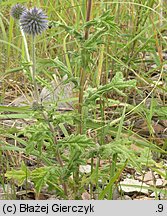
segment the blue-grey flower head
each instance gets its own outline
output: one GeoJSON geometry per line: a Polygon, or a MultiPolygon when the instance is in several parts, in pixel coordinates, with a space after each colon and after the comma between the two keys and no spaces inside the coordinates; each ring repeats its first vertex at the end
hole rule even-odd
{"type": "Polygon", "coordinates": [[[19,20],[21,15],[22,15],[23,12],[27,10],[24,6],[20,4],[18,4],[14,5],[11,9],[11,13],[10,11],[11,16],[15,19],[18,19],[19,20]]]}
{"type": "Polygon", "coordinates": [[[42,33],[46,28],[47,30],[48,22],[47,17],[42,10],[43,9],[39,9],[35,7],[31,9],[23,12],[20,18],[20,23],[22,28],[24,32],[33,36],[35,36],[42,33]]]}

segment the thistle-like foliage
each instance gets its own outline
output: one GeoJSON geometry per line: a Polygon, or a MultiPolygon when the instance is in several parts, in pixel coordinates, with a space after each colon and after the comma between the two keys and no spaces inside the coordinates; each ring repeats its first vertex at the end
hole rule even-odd
{"type": "Polygon", "coordinates": [[[47,27],[48,26],[48,22],[47,17],[42,10],[43,9],[39,9],[35,7],[31,9],[23,12],[20,18],[20,23],[22,28],[24,32],[33,36],[35,36],[42,33],[47,27]]]}
{"type": "Polygon", "coordinates": [[[15,19],[18,19],[19,20],[21,15],[22,15],[23,12],[27,10],[23,5],[17,4],[15,5],[11,8],[11,13],[10,11],[11,16],[15,19]]]}

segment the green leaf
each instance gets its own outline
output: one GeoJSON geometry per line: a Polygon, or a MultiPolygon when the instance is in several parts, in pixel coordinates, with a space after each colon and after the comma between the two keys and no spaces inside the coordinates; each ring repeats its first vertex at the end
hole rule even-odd
{"type": "Polygon", "coordinates": [[[63,72],[65,73],[63,74],[67,74],[69,78],[70,76],[71,78],[71,73],[68,68],[63,62],[58,59],[58,58],[57,56],[54,60],[54,62],[58,69],[62,71],[63,72]]]}
{"type": "Polygon", "coordinates": [[[0,119],[28,119],[32,118],[32,116],[28,114],[0,114],[0,119]]]}
{"type": "Polygon", "coordinates": [[[127,165],[127,161],[125,161],[125,162],[121,168],[117,171],[113,178],[111,178],[108,184],[105,188],[100,194],[99,196],[99,200],[103,200],[106,194],[107,193],[111,190],[110,189],[114,183],[116,180],[117,182],[117,180],[120,176],[122,172],[126,166],[127,165]]]}
{"type": "Polygon", "coordinates": [[[5,175],[8,179],[12,179],[17,181],[19,187],[20,186],[23,184],[26,179],[30,177],[30,172],[29,170],[24,163],[25,162],[22,162],[21,167],[21,169],[19,170],[14,170],[14,169],[10,171],[7,171],[5,175]]]}
{"type": "Polygon", "coordinates": [[[68,26],[64,24],[59,21],[52,21],[51,20],[50,25],[56,28],[60,27],[64,29],[65,31],[71,35],[72,35],[76,38],[80,40],[84,39],[83,38],[83,34],[78,31],[72,26],[68,26]]]}
{"type": "Polygon", "coordinates": [[[40,168],[36,168],[36,169],[32,171],[31,176],[31,178],[35,185],[35,188],[38,194],[40,192],[42,188],[46,183],[48,176],[50,172],[50,167],[42,167],[40,168]]]}
{"type": "Polygon", "coordinates": [[[61,71],[62,73],[61,74],[62,78],[66,73],[68,76],[68,78],[71,78],[71,73],[66,65],[60,60],[59,59],[57,56],[55,59],[42,59],[39,61],[39,65],[40,63],[42,67],[45,66],[50,67],[50,66],[58,68],[60,72],[61,71]]]}
{"type": "Polygon", "coordinates": [[[25,113],[26,112],[31,113],[32,111],[28,106],[22,107],[14,107],[4,106],[0,106],[0,112],[16,112],[16,113],[20,112],[25,113]]]}
{"type": "Polygon", "coordinates": [[[79,135],[74,135],[72,134],[71,136],[67,137],[62,140],[59,140],[58,143],[59,145],[63,145],[76,144],[80,146],[81,147],[89,146],[92,147],[90,146],[95,146],[95,144],[93,140],[89,138],[85,135],[83,135],[77,134],[79,135]]]}
{"type": "Polygon", "coordinates": [[[104,12],[101,16],[97,17],[94,19],[88,22],[87,21],[85,25],[84,26],[84,27],[88,27],[90,28],[91,26],[97,29],[98,28],[105,28],[109,31],[112,32],[110,31],[114,31],[118,30],[118,26],[114,21],[114,16],[110,15],[112,14],[112,11],[110,10],[106,10],[108,11],[104,12]]]}
{"type": "Polygon", "coordinates": [[[167,115],[167,107],[163,106],[162,107],[158,106],[157,105],[154,109],[154,111],[157,115],[163,119],[165,119],[166,121],[167,115]]]}
{"type": "Polygon", "coordinates": [[[32,171],[31,176],[31,178],[34,183],[37,194],[38,193],[40,192],[43,186],[45,186],[49,178],[50,180],[52,176],[52,172],[54,171],[57,175],[57,177],[59,177],[59,173],[55,168],[48,166],[49,167],[44,167],[36,168],[36,169],[32,171]]]}
{"type": "Polygon", "coordinates": [[[119,90],[116,92],[120,92],[120,90],[127,88],[135,88],[136,86],[136,80],[132,80],[124,81],[123,76],[124,75],[120,72],[117,72],[116,74],[111,81],[111,82],[103,86],[100,86],[98,89],[94,88],[88,88],[88,89],[85,96],[86,97],[85,104],[85,105],[90,103],[92,100],[93,102],[97,99],[100,98],[103,94],[108,92],[112,90],[119,90]]]}

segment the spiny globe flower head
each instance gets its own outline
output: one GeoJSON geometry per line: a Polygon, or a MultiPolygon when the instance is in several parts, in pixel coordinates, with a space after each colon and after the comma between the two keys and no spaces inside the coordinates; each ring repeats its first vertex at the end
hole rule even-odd
{"type": "Polygon", "coordinates": [[[31,9],[23,12],[20,18],[20,23],[22,28],[24,32],[30,35],[35,36],[42,33],[48,26],[48,22],[47,17],[41,9],[35,7],[31,9]]]}
{"type": "Polygon", "coordinates": [[[22,15],[23,12],[27,10],[24,6],[20,4],[18,4],[14,5],[11,9],[11,12],[10,13],[13,18],[19,20],[21,15],[22,15]]]}

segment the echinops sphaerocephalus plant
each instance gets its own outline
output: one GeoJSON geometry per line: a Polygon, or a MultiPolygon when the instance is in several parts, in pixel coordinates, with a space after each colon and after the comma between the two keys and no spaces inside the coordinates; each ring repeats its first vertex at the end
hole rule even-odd
{"type": "Polygon", "coordinates": [[[47,30],[48,22],[47,17],[42,10],[43,9],[39,9],[35,7],[29,10],[23,11],[22,15],[20,17],[20,23],[22,28],[24,32],[30,35],[35,36],[42,33],[46,28],[47,30]]]}
{"type": "Polygon", "coordinates": [[[11,9],[10,15],[14,18],[14,19],[19,20],[21,15],[22,15],[23,12],[27,10],[24,6],[20,4],[18,4],[14,5],[11,9]]]}

